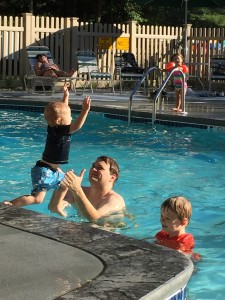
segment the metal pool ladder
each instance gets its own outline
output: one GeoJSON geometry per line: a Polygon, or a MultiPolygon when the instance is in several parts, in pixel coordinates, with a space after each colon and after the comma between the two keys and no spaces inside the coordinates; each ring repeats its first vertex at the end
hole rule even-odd
{"type": "Polygon", "coordinates": [[[176,67],[175,68],[171,70],[167,77],[160,87],[158,91],[153,100],[152,120],[152,127],[154,127],[156,118],[156,103],[159,97],[169,80],[173,74],[175,72],[179,71],[181,75],[182,81],[182,92],[181,96],[182,108],[182,112],[179,113],[183,114],[187,114],[185,110],[185,90],[184,86],[185,82],[185,76],[183,72],[176,67]]]}
{"type": "Polygon", "coordinates": [[[132,104],[133,97],[146,78],[148,75],[149,74],[155,71],[159,74],[160,79],[160,81],[162,77],[161,73],[161,69],[156,66],[150,68],[148,68],[143,75],[139,82],[138,81],[130,95],[129,101],[128,114],[128,121],[129,125],[131,122],[131,118],[132,104]]]}
{"type": "MultiPolygon", "coordinates": [[[[154,127],[156,118],[156,103],[163,90],[168,82],[175,71],[179,71],[181,75],[182,81],[182,95],[181,99],[182,103],[182,110],[181,114],[187,114],[185,111],[185,90],[184,86],[185,82],[185,76],[183,72],[177,68],[175,66],[175,68],[171,70],[164,82],[163,82],[158,90],[158,91],[153,100],[152,120],[152,127],[154,127]]],[[[155,71],[159,74],[159,76],[161,81],[162,75],[162,70],[156,66],[154,67],[148,68],[144,74],[143,75],[141,79],[136,85],[130,95],[129,101],[128,116],[128,121],[129,125],[131,123],[131,119],[132,103],[133,97],[139,88],[146,78],[148,74],[149,74],[155,71]]]]}

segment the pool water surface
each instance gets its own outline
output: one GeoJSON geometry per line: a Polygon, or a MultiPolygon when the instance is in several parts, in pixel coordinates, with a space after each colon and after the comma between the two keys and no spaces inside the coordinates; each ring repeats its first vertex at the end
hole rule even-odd
{"type": "MultiPolygon", "coordinates": [[[[127,206],[128,216],[124,220],[125,226],[114,230],[118,233],[138,239],[146,239],[154,242],[154,236],[160,229],[160,205],[167,198],[174,195],[183,195],[191,201],[193,208],[193,214],[187,232],[194,234],[196,245],[194,251],[202,255],[202,261],[195,263],[195,271],[188,285],[188,299],[194,300],[207,299],[223,299],[225,291],[225,195],[224,191],[225,173],[225,133],[194,128],[158,126],[153,130],[149,124],[136,123],[129,126],[126,122],[107,118],[103,115],[90,113],[85,124],[81,130],[73,135],[70,156],[70,163],[61,168],[65,171],[72,168],[77,173],[86,168],[83,184],[88,184],[88,171],[93,161],[100,155],[107,155],[116,159],[121,169],[121,175],[115,186],[115,190],[124,196],[127,206]]],[[[0,119],[1,124],[0,139],[0,173],[1,201],[6,199],[10,200],[21,195],[30,193],[31,188],[30,169],[41,156],[44,149],[46,129],[43,113],[37,113],[9,110],[1,110],[0,119]]],[[[51,193],[49,192],[43,204],[26,207],[28,209],[51,215],[47,208],[51,193]]],[[[76,222],[87,221],[80,217],[74,208],[70,208],[68,212],[68,219],[76,222]]]]}

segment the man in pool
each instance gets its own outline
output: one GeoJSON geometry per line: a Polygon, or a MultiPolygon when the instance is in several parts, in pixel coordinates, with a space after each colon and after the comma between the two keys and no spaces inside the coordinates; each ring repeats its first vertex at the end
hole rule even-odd
{"type": "Polygon", "coordinates": [[[84,174],[86,170],[82,170],[79,176],[78,176],[71,170],[65,173],[65,179],[60,183],[69,189],[64,200],[60,200],[59,197],[55,197],[55,190],[53,193],[49,206],[50,211],[55,212],[61,215],[66,216],[64,209],[69,203],[72,204],[79,209],[80,213],[90,221],[95,221],[103,217],[105,217],[113,213],[121,212],[125,207],[125,203],[123,197],[112,189],[119,176],[119,167],[115,160],[106,156],[99,156],[92,165],[89,172],[89,177],[90,187],[81,186],[84,174]]]}
{"type": "Polygon", "coordinates": [[[78,117],[72,121],[71,112],[69,105],[69,96],[68,83],[65,82],[64,87],[64,95],[62,101],[52,102],[48,103],[44,111],[44,116],[47,123],[47,135],[45,149],[42,155],[42,159],[38,160],[35,165],[31,170],[31,175],[33,188],[30,195],[24,195],[10,201],[4,201],[4,204],[18,207],[42,203],[48,190],[52,189],[56,190],[55,195],[56,196],[63,199],[68,190],[65,185],[60,184],[63,179],[65,174],[63,172],[60,168],[60,165],[68,163],[71,139],[71,134],[79,130],[83,125],[87,117],[90,107],[91,102],[90,97],[87,97],[83,100],[82,109],[78,117]]]}

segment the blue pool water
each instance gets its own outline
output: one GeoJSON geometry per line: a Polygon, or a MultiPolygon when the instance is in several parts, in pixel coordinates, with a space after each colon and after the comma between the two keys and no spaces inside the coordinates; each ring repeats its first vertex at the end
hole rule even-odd
{"type": "MultiPolygon", "coordinates": [[[[225,133],[208,131],[204,129],[157,126],[154,131],[149,124],[133,124],[129,127],[126,122],[106,118],[102,115],[89,114],[87,121],[82,129],[77,133],[73,135],[69,165],[62,167],[66,170],[72,168],[78,173],[84,168],[88,169],[97,156],[104,155],[112,156],[118,161],[121,171],[121,175],[115,186],[115,190],[123,195],[127,205],[128,211],[132,218],[125,218],[126,226],[115,231],[119,233],[139,239],[147,238],[150,242],[155,234],[160,228],[160,206],[163,200],[172,195],[183,195],[191,200],[193,207],[193,215],[187,231],[195,235],[196,245],[195,251],[201,254],[203,260],[195,264],[196,269],[188,285],[188,299],[195,300],[205,299],[212,300],[223,299],[225,291],[225,195],[224,191],[225,175],[225,133]]],[[[0,116],[1,129],[0,134],[0,175],[1,201],[29,193],[31,188],[30,175],[30,169],[41,156],[45,142],[46,128],[42,113],[2,110],[0,116]]],[[[51,192],[47,196],[43,204],[29,207],[29,209],[49,214],[47,207],[51,192]]],[[[81,221],[75,209],[70,208],[68,220],[81,221]]],[[[88,184],[87,177],[88,171],[85,175],[84,184],[88,184]]]]}

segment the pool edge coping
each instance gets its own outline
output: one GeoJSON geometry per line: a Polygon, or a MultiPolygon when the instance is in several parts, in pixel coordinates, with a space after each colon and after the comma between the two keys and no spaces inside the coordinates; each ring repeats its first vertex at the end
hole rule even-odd
{"type": "MultiPolygon", "coordinates": [[[[215,118],[212,116],[210,119],[204,112],[195,116],[191,114],[180,114],[165,112],[157,112],[156,117],[156,124],[161,124],[171,126],[176,126],[177,123],[180,126],[184,126],[197,127],[207,129],[216,129],[221,130],[221,128],[225,128],[225,119],[215,118]]],[[[44,98],[40,98],[40,94],[36,99],[22,98],[24,97],[19,98],[15,96],[7,97],[0,97],[0,105],[13,106],[40,107],[44,107],[46,103],[54,101],[58,101],[60,99],[44,98]]],[[[107,101],[100,103],[92,101],[91,108],[90,112],[93,112],[107,114],[115,117],[116,118],[121,117],[123,120],[128,121],[128,107],[119,107],[106,105],[107,101]]],[[[131,121],[147,122],[151,123],[152,113],[143,109],[133,109],[132,112],[131,121]]],[[[69,104],[71,108],[76,111],[80,111],[82,107],[81,102],[82,104],[82,99],[71,99],[69,104]]]]}
{"type": "Polygon", "coordinates": [[[193,264],[190,259],[177,251],[143,241],[138,240],[93,227],[86,224],[80,224],[41,214],[21,208],[13,208],[0,203],[0,223],[4,225],[48,238],[73,246],[90,253],[97,257],[104,262],[106,266],[102,273],[93,280],[87,283],[80,288],[69,292],[57,299],[85,299],[92,296],[92,299],[102,299],[97,296],[101,293],[108,295],[108,299],[118,299],[122,300],[135,299],[157,299],[159,294],[166,298],[184,288],[189,280],[193,270],[193,264]]]}

